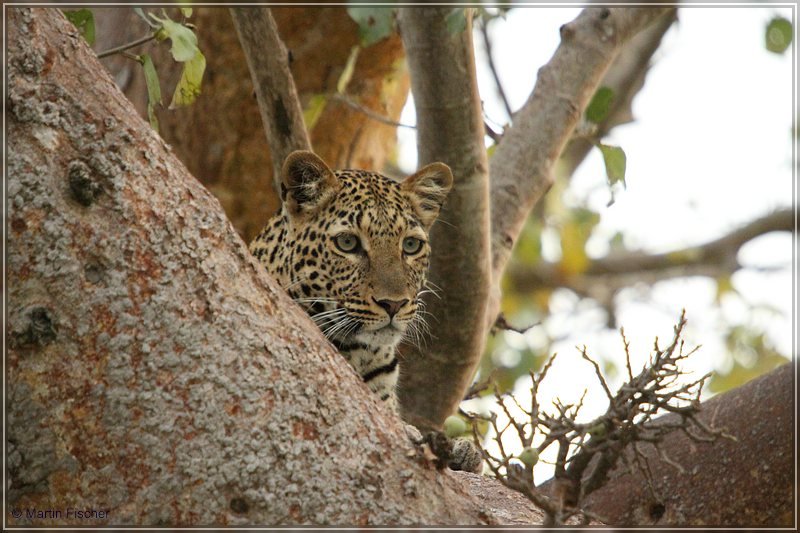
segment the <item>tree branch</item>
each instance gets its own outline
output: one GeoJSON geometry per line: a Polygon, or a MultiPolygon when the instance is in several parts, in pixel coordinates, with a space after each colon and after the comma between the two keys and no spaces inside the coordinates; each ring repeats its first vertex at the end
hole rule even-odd
{"type": "Polygon", "coordinates": [[[230,13],[248,63],[270,149],[273,168],[273,180],[277,191],[279,187],[282,166],[286,157],[294,150],[310,150],[311,146],[303,119],[303,113],[288,63],[288,53],[279,36],[276,24],[268,7],[230,7],[230,13]]]}
{"type": "MultiPolygon", "coordinates": [[[[623,48],[611,65],[599,85],[608,87],[615,93],[607,119],[597,125],[595,138],[600,139],[613,127],[633,121],[632,101],[644,85],[652,57],[659,46],[664,35],[677,19],[677,10],[673,10],[634,36],[623,48]]],[[[587,139],[574,137],[569,142],[559,160],[558,172],[564,176],[571,176],[593,147],[592,143],[587,139]]]]}
{"type": "Polygon", "coordinates": [[[719,238],[700,245],[658,254],[635,252],[614,255],[591,261],[583,273],[576,275],[565,274],[556,263],[541,262],[533,266],[510,263],[505,273],[506,279],[514,291],[529,292],[537,289],[563,287],[569,288],[582,295],[592,296],[596,293],[595,286],[605,295],[637,282],[651,283],[676,277],[697,276],[709,276],[716,277],[722,274],[731,274],[742,267],[737,256],[741,247],[752,239],[773,231],[792,231],[794,227],[794,214],[792,209],[782,209],[763,216],[719,238]]]}
{"type": "Polygon", "coordinates": [[[453,8],[400,8],[399,19],[402,38],[406,51],[417,115],[419,164],[441,161],[451,166],[455,182],[440,216],[431,233],[433,253],[429,278],[447,297],[440,300],[433,297],[425,302],[436,324],[436,332],[424,352],[407,345],[403,347],[404,370],[401,374],[400,395],[405,419],[425,429],[440,427],[445,418],[454,412],[471,380],[482,353],[488,328],[484,327],[485,308],[490,278],[489,255],[489,188],[481,106],[477,88],[470,15],[464,31],[454,35],[447,29],[446,18],[453,8]]]}
{"type": "Polygon", "coordinates": [[[553,165],[557,161],[588,103],[610,65],[628,40],[656,19],[674,8],[651,7],[627,8],[587,8],[573,21],[561,27],[562,41],[549,63],[540,69],[536,85],[527,102],[515,115],[514,125],[507,130],[491,161],[492,241],[492,294],[486,318],[488,324],[494,323],[500,300],[499,281],[528,213],[552,184],[553,165]]]}
{"type": "Polygon", "coordinates": [[[154,33],[150,35],[146,36],[132,42],[127,43],[114,48],[97,53],[97,58],[102,59],[120,52],[126,51],[137,46],[144,44],[153,40],[157,37],[154,33]]]}

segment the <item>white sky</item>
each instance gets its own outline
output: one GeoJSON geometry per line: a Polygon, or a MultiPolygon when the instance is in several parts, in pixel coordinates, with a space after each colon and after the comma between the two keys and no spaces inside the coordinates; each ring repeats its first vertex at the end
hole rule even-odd
{"type": "MultiPolygon", "coordinates": [[[[792,205],[792,54],[776,55],[764,49],[765,24],[777,13],[792,20],[792,9],[767,7],[725,7],[703,8],[689,6],[680,9],[679,22],[668,31],[643,89],[634,102],[635,123],[616,128],[605,142],[622,146],[627,154],[627,190],[617,193],[614,205],[606,207],[609,197],[602,158],[593,152],[577,171],[563,200],[573,205],[585,204],[602,215],[589,246],[590,254],[600,256],[606,252],[604,243],[618,230],[624,233],[626,247],[658,252],[701,243],[717,237],[773,209],[792,205]]],[[[632,345],[636,367],[644,364],[656,335],[666,344],[681,308],[686,308],[689,321],[685,337],[689,344],[703,346],[690,363],[699,376],[725,361],[721,324],[754,322],[765,328],[778,351],[792,355],[792,236],[785,233],[766,235],[743,248],[739,258],[745,265],[787,265],[784,269],[763,274],[750,269],[733,276],[734,286],[749,303],[766,303],[782,311],[780,316],[759,312],[750,315],[737,297],[725,297],[721,309],[715,305],[716,284],[705,277],[657,283],[648,299],[632,289],[619,299],[618,317],[632,345]]],[[[585,387],[590,387],[585,417],[595,416],[606,407],[589,365],[582,362],[574,346],[586,344],[590,354],[607,360],[622,355],[619,334],[604,329],[602,314],[590,307],[576,305],[577,298],[566,293],[554,295],[552,306],[557,310],[544,324],[551,336],[566,337],[554,347],[560,357],[544,384],[540,400],[557,396],[566,402],[578,400],[585,387]]],[[[514,109],[522,105],[532,89],[538,68],[549,60],[559,43],[558,26],[578,16],[579,8],[514,8],[506,18],[491,25],[494,55],[504,87],[514,109]]],[[[480,38],[476,35],[479,83],[487,116],[499,122],[506,120],[483,56],[480,38]]],[[[415,134],[400,128],[400,162],[406,170],[416,165],[415,134]]],[[[400,121],[414,124],[413,102],[409,101],[400,121]]],[[[558,259],[558,244],[544,247],[549,259],[558,259]]],[[[528,341],[536,345],[537,332],[531,331],[528,341]]]]}

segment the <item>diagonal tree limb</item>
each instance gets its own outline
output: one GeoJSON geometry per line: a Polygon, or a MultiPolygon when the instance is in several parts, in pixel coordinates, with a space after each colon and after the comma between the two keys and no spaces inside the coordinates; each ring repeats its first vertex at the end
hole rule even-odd
{"type": "Polygon", "coordinates": [[[489,324],[494,322],[500,303],[499,280],[505,268],[516,240],[530,211],[552,184],[554,165],[567,143],[585,108],[609,67],[627,41],[648,25],[674,8],[642,7],[638,8],[587,8],[573,21],[561,27],[562,41],[551,60],[539,72],[535,88],[524,106],[516,113],[514,125],[506,132],[491,161],[492,243],[492,291],[486,317],[489,324]]]}
{"type": "Polygon", "coordinates": [[[279,36],[276,25],[269,8],[261,7],[231,7],[230,12],[249,66],[272,158],[274,183],[278,191],[283,161],[294,150],[310,150],[311,146],[304,122],[302,109],[288,64],[288,53],[279,36]]]}
{"type": "MultiPolygon", "coordinates": [[[[615,126],[633,121],[632,102],[644,84],[653,55],[660,45],[664,35],[677,19],[677,10],[673,10],[637,34],[625,45],[604,76],[599,86],[611,88],[615,95],[607,118],[598,125],[594,137],[600,139],[615,126]]],[[[560,158],[558,171],[560,175],[571,176],[592,148],[592,144],[587,138],[575,137],[569,141],[560,158]]]]}
{"type": "Polygon", "coordinates": [[[717,276],[725,274],[731,274],[741,268],[737,255],[743,245],[755,238],[773,231],[793,231],[795,218],[792,209],[782,209],[768,214],[744,225],[719,238],[697,246],[655,254],[636,252],[621,253],[592,261],[583,273],[576,275],[565,274],[555,263],[543,262],[531,267],[514,263],[509,265],[504,275],[514,291],[525,292],[543,288],[567,287],[580,294],[595,297],[599,295],[608,294],[637,282],[654,283],[661,280],[686,276],[717,276]]]}
{"type": "Polygon", "coordinates": [[[447,28],[446,18],[453,8],[407,8],[399,11],[400,29],[407,56],[417,114],[419,165],[441,160],[452,168],[455,182],[438,222],[431,231],[433,254],[429,278],[446,296],[440,300],[435,298],[426,300],[427,311],[431,313],[435,332],[423,351],[406,345],[401,350],[405,357],[401,374],[400,395],[405,420],[424,428],[439,427],[446,417],[454,412],[472,378],[484,348],[486,329],[483,324],[490,277],[488,164],[484,142],[484,128],[477,86],[470,15],[464,31],[453,35],[447,28]]]}

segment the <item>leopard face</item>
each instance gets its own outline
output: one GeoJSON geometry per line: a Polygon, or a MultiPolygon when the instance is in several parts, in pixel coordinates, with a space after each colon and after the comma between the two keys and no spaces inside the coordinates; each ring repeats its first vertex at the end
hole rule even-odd
{"type": "MultiPolygon", "coordinates": [[[[338,346],[393,347],[405,336],[419,334],[421,305],[430,253],[429,231],[452,184],[452,175],[448,167],[440,163],[429,165],[399,183],[377,173],[358,170],[331,171],[320,158],[309,152],[293,152],[283,166],[281,190],[283,208],[251,244],[251,251],[296,301],[303,305],[328,338],[338,346]]],[[[370,367],[368,360],[359,364],[351,360],[357,369],[370,367]]]]}

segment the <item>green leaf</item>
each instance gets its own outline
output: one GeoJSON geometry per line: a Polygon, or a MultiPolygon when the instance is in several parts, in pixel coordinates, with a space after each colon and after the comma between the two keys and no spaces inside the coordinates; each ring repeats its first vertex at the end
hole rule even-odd
{"type": "MultiPolygon", "coordinates": [[[[163,31],[172,42],[171,51],[174,59],[179,62],[197,61],[197,54],[200,53],[196,34],[189,28],[168,18],[161,19],[150,13],[151,17],[161,23],[163,31]]],[[[203,57],[203,65],[205,65],[205,61],[203,57]]]]}
{"type": "Polygon", "coordinates": [[[608,117],[614,97],[614,93],[613,90],[607,87],[600,87],[595,94],[586,109],[585,114],[587,120],[594,123],[601,123],[608,117]]]}
{"type": "Polygon", "coordinates": [[[789,47],[792,41],[793,35],[793,30],[792,23],[784,17],[776,16],[767,25],[765,33],[765,47],[771,52],[778,54],[783,54],[789,47]]]}
{"type": "Polygon", "coordinates": [[[598,143],[598,147],[602,152],[609,184],[612,186],[618,182],[622,183],[623,187],[626,187],[625,177],[626,167],[626,155],[622,148],[614,146],[598,143]]]}
{"type": "Polygon", "coordinates": [[[466,8],[453,8],[446,18],[446,25],[448,32],[452,35],[460,34],[462,32],[466,30],[467,25],[466,8]]]}
{"type": "Polygon", "coordinates": [[[67,11],[63,11],[64,14],[69,21],[78,29],[82,36],[91,47],[95,41],[95,24],[93,14],[89,9],[79,9],[81,10],[67,11]]]}
{"type": "MultiPolygon", "coordinates": [[[[193,9],[190,7],[183,7],[181,8],[180,8],[182,15],[186,18],[191,18],[191,17],[193,13],[193,9]]],[[[185,1],[181,3],[189,3],[185,1]]]]}
{"type": "Polygon", "coordinates": [[[353,46],[349,55],[345,66],[337,82],[337,92],[340,94],[344,94],[347,86],[352,77],[357,59],[361,48],[358,46],[353,46]]]}
{"type": "Polygon", "coordinates": [[[206,64],[205,56],[197,49],[195,56],[190,60],[185,62],[181,76],[172,98],[169,108],[172,109],[178,106],[188,105],[194,102],[201,91],[201,83],[206,64]]]}
{"type": "Polygon", "coordinates": [[[351,7],[347,9],[348,15],[359,25],[359,35],[362,46],[367,47],[389,36],[394,30],[395,12],[395,8],[377,7],[351,7]]]}
{"type": "Polygon", "coordinates": [[[152,128],[157,131],[159,130],[159,125],[157,117],[155,113],[155,108],[156,104],[161,105],[161,91],[158,76],[151,58],[149,54],[143,54],[139,57],[143,67],[144,75],[146,83],[148,98],[147,110],[148,118],[152,128]]]}
{"type": "Polygon", "coordinates": [[[308,105],[304,112],[304,122],[307,130],[311,131],[321,115],[327,103],[327,97],[323,94],[319,94],[311,97],[308,105]]]}

